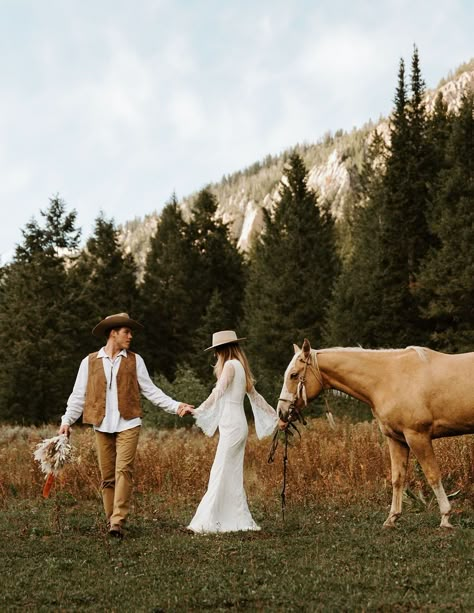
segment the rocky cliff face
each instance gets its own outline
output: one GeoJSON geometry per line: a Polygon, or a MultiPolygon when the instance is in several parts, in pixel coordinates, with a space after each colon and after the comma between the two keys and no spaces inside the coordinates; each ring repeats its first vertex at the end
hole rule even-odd
{"type": "MultiPolygon", "coordinates": [[[[247,251],[255,238],[262,231],[264,220],[264,209],[270,210],[278,200],[278,185],[284,174],[284,163],[287,153],[275,158],[270,158],[263,163],[255,165],[246,171],[241,171],[217,184],[211,186],[219,201],[218,214],[229,225],[232,234],[241,250],[247,251]]],[[[333,215],[338,220],[343,217],[346,203],[352,192],[357,178],[357,166],[361,163],[366,144],[375,128],[388,139],[389,131],[388,120],[383,120],[376,126],[366,126],[349,134],[340,134],[310,146],[296,148],[302,156],[308,170],[308,185],[318,193],[320,201],[329,203],[333,215]]],[[[153,213],[142,219],[127,223],[121,230],[121,238],[126,251],[133,253],[140,269],[144,266],[150,237],[154,234],[159,220],[158,213],[153,213]]],[[[470,88],[474,91],[474,70],[466,70],[426,94],[427,109],[432,110],[437,95],[440,90],[451,111],[458,110],[463,92],[470,88]]],[[[189,216],[193,200],[192,195],[180,202],[185,217],[189,216]]]]}
{"type": "Polygon", "coordinates": [[[436,98],[439,92],[442,93],[444,101],[448,106],[448,110],[454,112],[459,110],[463,94],[467,91],[474,91],[474,70],[469,70],[450,80],[436,89],[428,91],[426,97],[426,104],[429,111],[433,109],[436,98]]]}

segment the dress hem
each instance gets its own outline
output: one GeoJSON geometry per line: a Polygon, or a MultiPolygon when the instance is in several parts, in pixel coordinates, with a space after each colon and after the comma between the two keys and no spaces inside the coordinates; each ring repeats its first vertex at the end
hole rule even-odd
{"type": "Polygon", "coordinates": [[[257,525],[253,527],[239,528],[227,529],[223,529],[209,530],[194,528],[190,524],[186,528],[196,534],[202,534],[200,535],[210,534],[220,534],[234,532],[239,532],[260,531],[261,527],[257,525]]]}

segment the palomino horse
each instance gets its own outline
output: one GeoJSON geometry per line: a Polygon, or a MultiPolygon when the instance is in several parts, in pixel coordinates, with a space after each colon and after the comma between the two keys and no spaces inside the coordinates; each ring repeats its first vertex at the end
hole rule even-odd
{"type": "Polygon", "coordinates": [[[309,341],[305,339],[302,349],[295,345],[295,354],[287,368],[278,407],[278,414],[283,422],[294,421],[308,402],[327,389],[339,390],[369,405],[383,434],[387,436],[390,453],[393,491],[391,509],[383,526],[392,527],[401,514],[403,492],[410,449],[414,454],[437,498],[441,515],[441,527],[451,528],[449,517],[451,506],[441,481],[439,467],[433,450],[432,439],[465,434],[474,432],[474,353],[448,355],[425,348],[414,347],[398,350],[365,350],[361,348],[333,348],[318,350],[311,349],[309,341]]]}

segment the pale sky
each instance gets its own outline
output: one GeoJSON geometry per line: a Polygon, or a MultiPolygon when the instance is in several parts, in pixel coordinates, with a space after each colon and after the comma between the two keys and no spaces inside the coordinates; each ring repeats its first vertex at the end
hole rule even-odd
{"type": "Polygon", "coordinates": [[[0,255],[3,262],[10,257],[26,223],[49,205],[49,198],[58,193],[77,214],[85,239],[93,232],[94,220],[101,210],[119,224],[161,209],[175,190],[179,199],[270,154],[275,155],[299,142],[316,143],[327,131],[350,130],[391,111],[400,57],[409,67],[414,43],[419,49],[422,73],[428,88],[436,87],[440,79],[474,56],[474,2],[470,0],[71,0],[0,0],[0,255]]]}

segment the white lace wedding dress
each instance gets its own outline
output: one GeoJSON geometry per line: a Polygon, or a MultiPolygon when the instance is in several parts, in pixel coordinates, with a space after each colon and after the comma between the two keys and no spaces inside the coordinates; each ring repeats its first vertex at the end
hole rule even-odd
{"type": "MultiPolygon", "coordinates": [[[[218,426],[220,437],[213,465],[211,469],[207,492],[202,499],[188,528],[196,533],[209,533],[254,530],[260,529],[253,519],[248,507],[246,495],[243,485],[243,467],[245,448],[248,432],[247,422],[244,410],[244,398],[246,393],[246,380],[244,368],[240,362],[235,359],[226,361],[221,375],[210,396],[195,411],[196,423],[208,436],[212,436],[218,426]]],[[[254,415],[256,431],[258,438],[271,435],[278,421],[275,411],[254,388],[248,394],[254,415]]]]}

